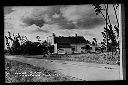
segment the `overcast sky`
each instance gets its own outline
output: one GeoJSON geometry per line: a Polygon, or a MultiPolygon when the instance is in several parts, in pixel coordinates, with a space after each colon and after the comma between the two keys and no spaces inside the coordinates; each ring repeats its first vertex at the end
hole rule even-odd
{"type": "MultiPolygon", "coordinates": [[[[37,41],[36,36],[40,36],[42,40],[45,40],[47,36],[52,35],[52,33],[54,33],[58,36],[74,36],[76,32],[77,34],[78,35],[86,37],[84,38],[91,41],[93,40],[91,39],[95,37],[98,41],[99,42],[101,42],[103,38],[101,32],[103,32],[104,29],[102,28],[105,26],[105,22],[102,16],[103,15],[96,15],[95,12],[94,8],[91,4],[89,5],[68,5],[42,6],[14,6],[4,7],[4,18],[5,26],[4,31],[5,29],[5,34],[6,36],[8,31],[9,31],[16,34],[19,33],[28,37],[29,40],[33,41],[37,41]]],[[[112,24],[115,25],[117,24],[116,21],[113,8],[112,5],[109,5],[109,13],[112,24]]],[[[117,14],[119,14],[118,11],[117,14]]]]}

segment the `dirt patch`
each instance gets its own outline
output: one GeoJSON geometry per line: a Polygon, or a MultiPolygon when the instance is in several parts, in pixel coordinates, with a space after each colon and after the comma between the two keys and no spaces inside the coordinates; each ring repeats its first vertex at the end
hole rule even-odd
{"type": "Polygon", "coordinates": [[[22,82],[49,82],[64,81],[75,81],[80,79],[74,78],[73,78],[70,76],[66,76],[60,73],[58,73],[54,70],[49,70],[42,67],[43,68],[33,66],[29,64],[24,63],[12,60],[5,59],[5,83],[9,83],[22,82]]]}

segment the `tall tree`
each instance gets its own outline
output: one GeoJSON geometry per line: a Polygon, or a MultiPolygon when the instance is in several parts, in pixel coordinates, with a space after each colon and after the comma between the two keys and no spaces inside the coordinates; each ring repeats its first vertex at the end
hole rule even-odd
{"type": "Polygon", "coordinates": [[[113,26],[111,22],[110,17],[108,10],[109,6],[108,8],[108,4],[103,4],[103,6],[100,5],[102,4],[94,4],[92,5],[96,8],[93,9],[95,9],[96,15],[101,14],[103,17],[106,23],[106,26],[104,28],[104,32],[101,32],[104,38],[103,40],[106,44],[106,51],[110,50],[111,47],[112,52],[114,48],[115,50],[118,46],[119,47],[118,39],[119,33],[119,24],[117,16],[117,9],[119,5],[115,4],[113,4],[114,12],[115,12],[115,16],[117,21],[117,25],[113,26]],[[115,28],[116,34],[114,31],[115,28]],[[104,10],[105,14],[103,12],[104,10]],[[116,35],[117,32],[117,37],[116,35]]]}

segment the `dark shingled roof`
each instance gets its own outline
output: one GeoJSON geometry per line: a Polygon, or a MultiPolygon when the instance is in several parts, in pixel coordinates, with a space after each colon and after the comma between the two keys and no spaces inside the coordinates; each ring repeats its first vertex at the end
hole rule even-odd
{"type": "Polygon", "coordinates": [[[76,37],[54,37],[54,42],[57,43],[63,43],[76,44],[77,43],[78,44],[87,43],[87,39],[86,41],[85,38],[82,36],[78,36],[76,37]]]}
{"type": "Polygon", "coordinates": [[[68,43],[58,43],[57,46],[59,48],[71,48],[70,44],[68,43]]]}

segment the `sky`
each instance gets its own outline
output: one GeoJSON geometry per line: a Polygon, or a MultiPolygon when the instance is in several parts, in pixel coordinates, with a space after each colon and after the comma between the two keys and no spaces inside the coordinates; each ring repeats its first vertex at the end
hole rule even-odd
{"type": "MultiPolygon", "coordinates": [[[[18,34],[27,36],[28,40],[33,41],[37,41],[36,36],[40,36],[41,40],[46,40],[46,38],[54,33],[58,36],[74,36],[76,32],[78,36],[84,36],[84,38],[92,42],[93,38],[96,38],[98,42],[99,42],[103,41],[103,37],[101,33],[102,32],[104,31],[105,23],[105,21],[101,14],[97,15],[95,13],[94,6],[91,5],[93,4],[87,4],[85,5],[63,5],[45,6],[10,6],[4,7],[4,31],[5,35],[9,35],[7,33],[9,30],[10,32],[15,34],[20,33],[18,34]]],[[[114,11],[111,3],[107,6],[109,7],[108,9],[111,21],[113,25],[116,25],[116,18],[114,14],[114,11]]],[[[119,11],[117,8],[117,13],[119,17],[119,11]]],[[[104,7],[104,5],[100,5],[103,7],[104,7]]],[[[105,14],[105,12],[102,13],[105,14]]]]}

